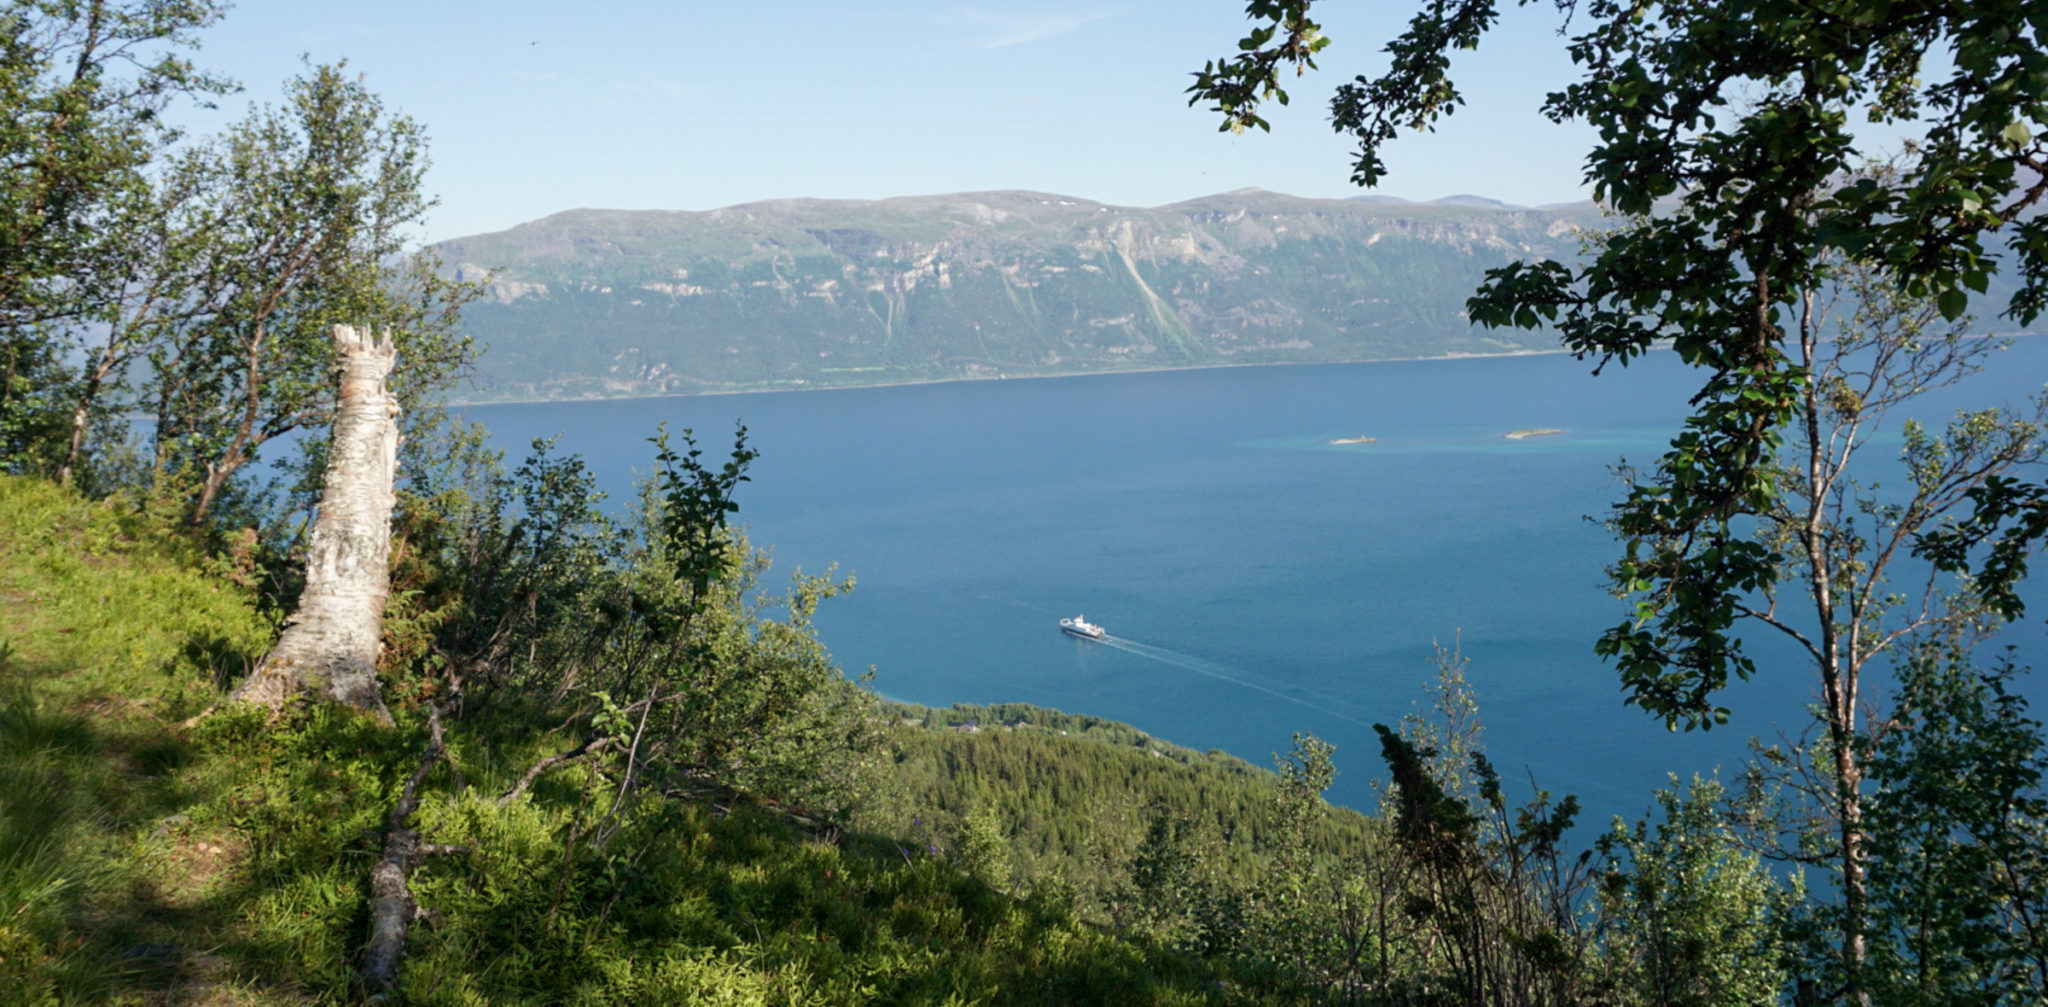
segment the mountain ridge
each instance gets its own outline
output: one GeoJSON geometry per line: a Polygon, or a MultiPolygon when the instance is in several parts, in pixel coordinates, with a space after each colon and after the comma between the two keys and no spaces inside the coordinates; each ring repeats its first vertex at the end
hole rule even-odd
{"type": "Polygon", "coordinates": [[[1313,199],[1247,188],[1144,209],[1027,189],[906,196],[878,200],[774,199],[703,211],[571,209],[501,231],[433,245],[453,275],[486,283],[487,295],[467,311],[471,332],[491,347],[479,363],[477,400],[588,398],[880,384],[1245,364],[1344,362],[1553,349],[1547,333],[1473,331],[1462,307],[1487,268],[1530,256],[1573,257],[1582,231],[1601,219],[1591,204],[1525,209],[1466,196],[1430,203],[1313,199]]]}

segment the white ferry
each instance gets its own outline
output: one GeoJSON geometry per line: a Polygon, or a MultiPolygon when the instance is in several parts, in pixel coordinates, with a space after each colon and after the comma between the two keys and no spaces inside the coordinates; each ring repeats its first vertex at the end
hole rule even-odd
{"type": "Polygon", "coordinates": [[[1105,636],[1106,632],[1102,626],[1092,624],[1086,621],[1084,617],[1078,615],[1070,619],[1060,619],[1060,626],[1062,631],[1074,636],[1092,640],[1099,640],[1105,636]]]}

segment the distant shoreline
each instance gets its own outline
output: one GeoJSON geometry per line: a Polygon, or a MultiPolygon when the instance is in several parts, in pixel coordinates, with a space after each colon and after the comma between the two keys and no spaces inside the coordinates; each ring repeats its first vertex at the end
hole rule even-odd
{"type": "MultiPolygon", "coordinates": [[[[1203,364],[1175,367],[1153,367],[1067,373],[1008,376],[997,378],[945,378],[923,381],[896,381],[867,384],[785,388],[757,388],[711,391],[607,396],[595,395],[558,398],[472,399],[453,399],[446,404],[450,407],[497,406],[693,398],[796,392],[842,392],[866,389],[1013,380],[1056,380],[1181,371],[1283,367],[1340,366],[1557,355],[1571,352],[1561,347],[1554,349],[1534,349],[1479,353],[1455,353],[1348,361],[1203,364]]],[[[1999,339],[2016,339],[2048,336],[2048,332],[2023,331],[2019,332],[1985,333],[1970,338],[1999,339]]],[[[1669,349],[1664,344],[1651,347],[1652,352],[1669,349]]]]}
{"type": "Polygon", "coordinates": [[[1565,348],[1517,350],[1481,353],[1459,352],[1439,355],[1397,357],[1350,361],[1245,363],[1229,364],[1203,364],[1175,367],[1157,367],[1010,376],[944,378],[921,381],[899,381],[806,387],[757,388],[694,392],[672,392],[655,394],[591,395],[555,398],[492,399],[488,400],[457,399],[449,402],[448,407],[497,406],[700,398],[781,393],[843,392],[870,389],[1005,381],[1056,380],[1174,372],[1289,367],[1346,366],[1397,363],[1545,356],[1569,353],[1565,348]]]}

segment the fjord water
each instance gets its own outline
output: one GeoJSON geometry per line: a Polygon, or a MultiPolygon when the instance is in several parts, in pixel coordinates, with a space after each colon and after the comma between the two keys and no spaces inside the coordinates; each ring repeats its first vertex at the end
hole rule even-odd
{"type": "MultiPolygon", "coordinates": [[[[561,434],[560,449],[583,454],[615,502],[651,467],[655,425],[694,428],[710,456],[719,458],[739,420],[761,453],[739,513],[755,544],[772,548],[778,571],[839,569],[859,577],[853,594],[827,602],[816,620],[821,637],[850,674],[874,666],[876,687],[888,697],[934,705],[1020,701],[1123,720],[1181,745],[1225,750],[1264,765],[1303,730],[1338,744],[1334,801],[1369,808],[1380,766],[1373,722],[1393,723],[1426,702],[1434,647],[1462,647],[1493,759],[1509,777],[1580,795],[1595,817],[1637,813],[1668,773],[1732,772],[1747,738],[1794,724],[1815,686],[1790,651],[1765,640],[1761,675],[1724,693],[1734,722],[1710,733],[1675,734],[1623,702],[1614,672],[1591,653],[1595,637],[1627,614],[1604,590],[1602,570],[1617,549],[1595,517],[1620,494],[1610,468],[1620,459],[1650,463],[1677,429],[1698,378],[1665,352],[1592,378],[1589,365],[1558,355],[1299,367],[1245,368],[784,393],[469,408],[515,462],[532,438],[561,434]],[[1080,613],[1110,630],[1106,645],[1062,636],[1056,620],[1080,613]],[[1558,428],[1562,434],[1508,440],[1506,432],[1558,428]]],[[[1915,413],[1933,421],[1960,405],[2019,404],[2048,378],[2048,339],[2022,339],[1964,386],[1932,395],[1915,413]]],[[[2006,639],[2037,667],[2048,650],[2038,614],[2006,639]]],[[[1873,453],[1873,460],[1896,455],[1896,428],[1873,453]]]]}

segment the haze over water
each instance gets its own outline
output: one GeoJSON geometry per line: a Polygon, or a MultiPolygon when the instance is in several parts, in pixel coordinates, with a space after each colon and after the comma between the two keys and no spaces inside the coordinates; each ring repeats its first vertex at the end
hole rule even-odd
{"type": "MultiPolygon", "coordinates": [[[[852,595],[827,602],[817,619],[820,636],[851,675],[873,664],[885,696],[932,705],[1020,701],[1123,720],[1178,744],[1226,750],[1264,766],[1302,730],[1338,744],[1334,801],[1370,809],[1381,766],[1371,723],[1395,721],[1425,702],[1434,645],[1462,641],[1492,757],[1506,775],[1582,796],[1592,823],[1639,812],[1668,772],[1733,772],[1746,739],[1794,723],[1815,686],[1791,652],[1757,636],[1764,671],[1723,694],[1735,720],[1711,733],[1675,734],[1622,701],[1615,673],[1591,653],[1596,636],[1627,613],[1604,589],[1602,569],[1618,550],[1596,517],[1621,493],[1609,468],[1620,458],[1650,464],[1676,430],[1699,379],[1664,352],[1592,379],[1588,364],[1553,356],[1209,370],[732,396],[469,407],[515,464],[531,438],[561,433],[561,450],[582,453],[615,503],[651,465],[655,425],[694,428],[709,457],[721,456],[739,419],[762,454],[740,496],[740,518],[757,546],[772,547],[779,579],[794,565],[815,573],[836,562],[860,581],[852,595]],[[1103,645],[1060,635],[1056,620],[1081,612],[1115,637],[1103,645]],[[1562,435],[1506,440],[1507,431],[1560,427],[1562,435]],[[1332,446],[1330,440],[1363,436],[1376,443],[1332,446]]],[[[1912,414],[1933,422],[1962,405],[2018,404],[2048,377],[2048,339],[2022,339],[1964,386],[1932,395],[1912,414]]],[[[2048,640],[2039,610],[2005,637],[2035,667],[2048,665],[2048,640]]],[[[1866,457],[1876,463],[1896,456],[1896,424],[1866,457]]]]}

